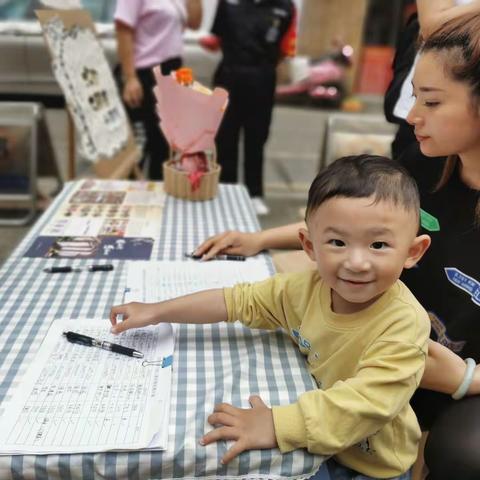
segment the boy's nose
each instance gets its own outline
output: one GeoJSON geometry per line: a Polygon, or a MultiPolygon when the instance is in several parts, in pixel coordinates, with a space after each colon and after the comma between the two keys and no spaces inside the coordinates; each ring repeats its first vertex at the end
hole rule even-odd
{"type": "Polygon", "coordinates": [[[369,270],[371,266],[368,257],[363,252],[355,250],[351,252],[348,256],[345,261],[345,268],[353,272],[361,272],[369,270]]]}

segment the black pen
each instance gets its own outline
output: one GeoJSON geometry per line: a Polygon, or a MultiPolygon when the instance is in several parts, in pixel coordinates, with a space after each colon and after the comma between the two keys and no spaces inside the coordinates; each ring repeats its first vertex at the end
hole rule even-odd
{"type": "Polygon", "coordinates": [[[82,270],[80,269],[74,268],[70,266],[53,266],[55,267],[51,267],[43,269],[44,272],[49,273],[62,273],[79,272],[82,270]]]}
{"type": "MultiPolygon", "coordinates": [[[[74,268],[70,266],[54,266],[56,267],[51,267],[43,269],[44,272],[49,273],[62,273],[79,272],[83,270],[80,268],[74,268]]],[[[112,264],[94,264],[87,266],[87,270],[91,272],[100,271],[112,271],[114,268],[112,264]]]]}
{"type": "MultiPolygon", "coordinates": [[[[222,260],[241,261],[245,261],[247,257],[240,255],[224,254],[222,255],[217,255],[211,258],[211,260],[222,260]]],[[[202,257],[202,255],[195,255],[191,253],[186,252],[185,255],[186,257],[191,258],[195,260],[200,260],[202,257]]]]}
{"type": "Polygon", "coordinates": [[[112,264],[92,264],[87,267],[88,271],[92,272],[99,271],[112,271],[114,268],[112,264]]]}
{"type": "Polygon", "coordinates": [[[67,332],[63,332],[63,334],[69,342],[78,344],[86,346],[92,346],[104,349],[112,352],[121,354],[137,358],[143,358],[143,353],[133,349],[117,344],[106,341],[96,339],[76,332],[69,331],[67,332]]]}
{"type": "Polygon", "coordinates": [[[225,255],[217,255],[212,258],[214,260],[222,260],[241,261],[245,261],[246,259],[246,257],[241,255],[223,254],[225,255]]]}

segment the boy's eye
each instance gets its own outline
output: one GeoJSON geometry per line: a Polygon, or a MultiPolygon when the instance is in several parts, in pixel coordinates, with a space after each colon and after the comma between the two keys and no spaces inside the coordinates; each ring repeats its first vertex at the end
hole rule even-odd
{"type": "Polygon", "coordinates": [[[327,243],[333,246],[337,247],[341,247],[345,246],[345,244],[342,240],[336,239],[332,239],[327,242],[327,243]]]}
{"type": "Polygon", "coordinates": [[[376,241],[378,242],[374,242],[371,244],[371,248],[377,250],[383,249],[389,246],[388,245],[386,242],[380,241],[376,241]]]}

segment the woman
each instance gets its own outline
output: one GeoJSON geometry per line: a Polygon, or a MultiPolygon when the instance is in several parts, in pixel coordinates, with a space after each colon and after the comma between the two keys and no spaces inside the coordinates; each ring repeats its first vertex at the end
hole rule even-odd
{"type": "Polygon", "coordinates": [[[146,138],[146,152],[150,158],[148,175],[150,179],[162,179],[162,162],[167,159],[169,152],[167,143],[160,130],[153,90],[155,83],[152,67],[161,65],[162,74],[166,75],[182,66],[183,34],[185,27],[196,29],[200,26],[202,15],[201,0],[117,0],[116,9],[114,15],[120,65],[116,72],[122,86],[122,97],[127,107],[129,115],[133,122],[142,123],[146,138]]]}
{"type": "MultiPolygon", "coordinates": [[[[422,229],[432,237],[432,244],[417,268],[405,273],[402,278],[432,316],[432,339],[447,345],[431,341],[425,374],[419,390],[412,401],[422,427],[430,431],[425,448],[425,460],[430,471],[428,480],[458,479],[467,480],[480,478],[480,457],[476,451],[480,435],[480,397],[473,396],[459,400],[451,399],[480,393],[480,370],[470,361],[466,364],[463,359],[470,358],[480,362],[480,330],[477,326],[480,310],[480,257],[477,252],[480,237],[480,13],[470,13],[450,20],[429,36],[421,49],[413,80],[415,103],[406,120],[414,127],[419,145],[402,156],[403,162],[418,183],[422,202],[422,229]]],[[[236,254],[251,255],[265,248],[299,247],[297,233],[300,223],[253,234],[228,232],[209,239],[197,249],[196,254],[207,253],[205,259],[220,251],[236,254]]]]}
{"type": "Polygon", "coordinates": [[[385,94],[384,105],[384,112],[387,120],[398,125],[398,129],[392,145],[392,158],[397,159],[409,145],[416,142],[413,130],[406,120],[408,113],[413,106],[412,85],[413,70],[417,57],[418,38],[421,33],[422,38],[427,38],[432,31],[450,19],[457,16],[479,8],[477,2],[470,0],[418,0],[418,17],[416,12],[411,15],[399,37],[396,47],[396,52],[392,67],[393,71],[393,78],[385,94]]]}

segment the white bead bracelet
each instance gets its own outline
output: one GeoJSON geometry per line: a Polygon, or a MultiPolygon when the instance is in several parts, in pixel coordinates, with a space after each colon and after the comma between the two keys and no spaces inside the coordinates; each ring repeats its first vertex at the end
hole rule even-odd
{"type": "Polygon", "coordinates": [[[464,397],[468,391],[469,388],[473,380],[474,373],[476,365],[475,359],[470,358],[465,359],[466,367],[465,373],[461,383],[456,391],[451,395],[454,400],[458,400],[464,397]]]}

